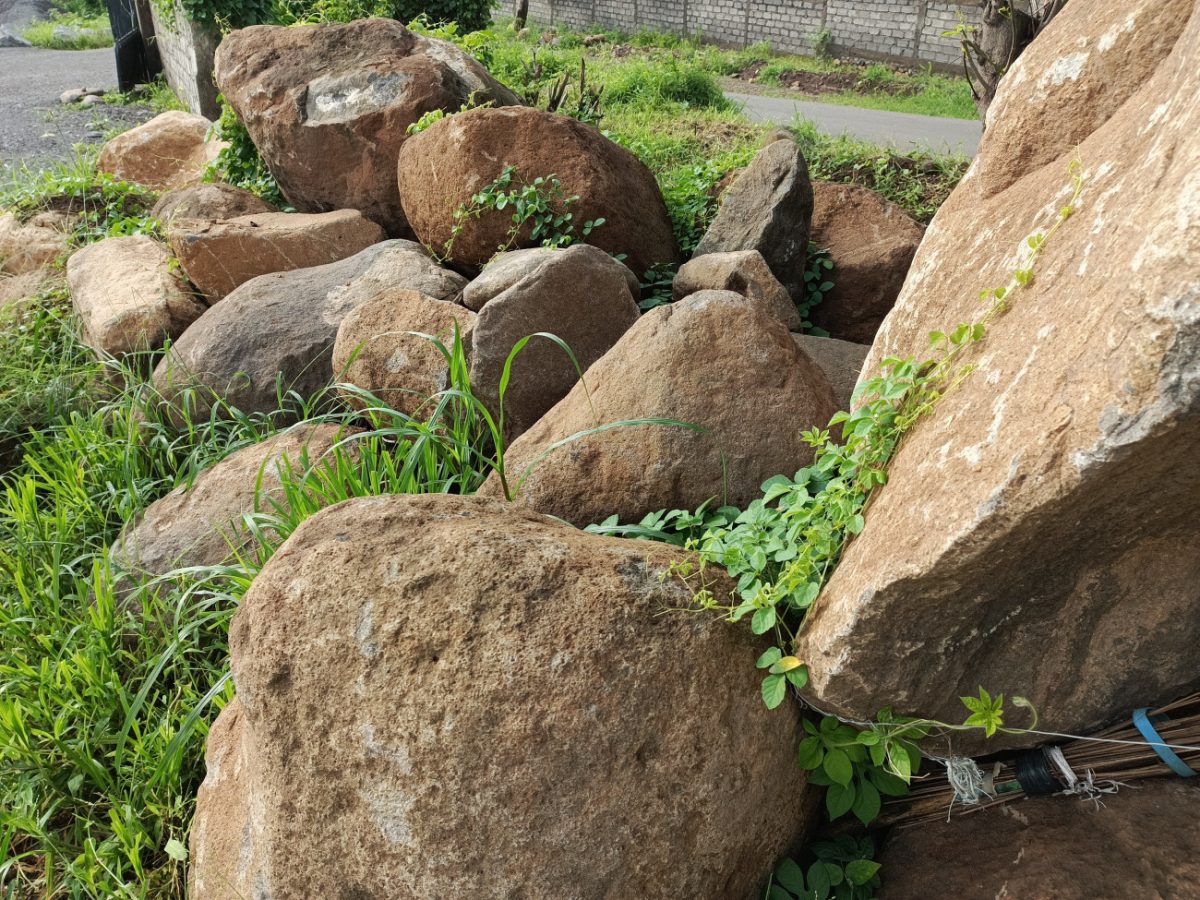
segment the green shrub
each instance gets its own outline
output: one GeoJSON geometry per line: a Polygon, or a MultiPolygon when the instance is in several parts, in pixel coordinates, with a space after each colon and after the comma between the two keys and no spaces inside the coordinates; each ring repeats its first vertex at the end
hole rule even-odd
{"type": "Polygon", "coordinates": [[[228,146],[222,148],[205,173],[205,181],[222,181],[249,191],[278,207],[286,209],[287,205],[277,182],[261,157],[249,134],[231,106],[221,97],[222,110],[214,129],[216,139],[227,142],[228,146]]]}

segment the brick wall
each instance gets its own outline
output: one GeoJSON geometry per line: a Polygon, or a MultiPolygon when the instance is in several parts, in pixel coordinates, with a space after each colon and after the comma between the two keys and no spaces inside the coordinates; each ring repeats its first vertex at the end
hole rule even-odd
{"type": "MultiPolygon", "coordinates": [[[[701,34],[706,40],[738,47],[764,41],[780,52],[810,53],[812,35],[828,27],[833,48],[839,55],[919,64],[930,63],[940,69],[955,69],[960,58],[957,39],[944,37],[942,33],[955,28],[960,14],[973,23],[978,23],[978,4],[970,0],[722,0],[530,0],[530,21],[582,29],[592,24],[628,31],[644,28],[686,35],[701,34]]],[[[502,14],[512,13],[512,0],[503,0],[502,14]]]]}

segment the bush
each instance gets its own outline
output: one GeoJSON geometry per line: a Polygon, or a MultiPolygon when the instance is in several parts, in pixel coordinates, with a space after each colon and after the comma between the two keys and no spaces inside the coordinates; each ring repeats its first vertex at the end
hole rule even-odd
{"type": "Polygon", "coordinates": [[[217,138],[228,143],[219,153],[205,174],[205,181],[222,181],[249,191],[278,207],[285,208],[286,202],[274,177],[262,159],[247,131],[232,108],[222,97],[222,111],[215,128],[217,138]]]}
{"type": "Polygon", "coordinates": [[[456,22],[462,30],[473,31],[483,29],[490,23],[493,10],[497,4],[494,0],[396,0],[393,15],[406,23],[423,15],[432,22],[456,22]]]}

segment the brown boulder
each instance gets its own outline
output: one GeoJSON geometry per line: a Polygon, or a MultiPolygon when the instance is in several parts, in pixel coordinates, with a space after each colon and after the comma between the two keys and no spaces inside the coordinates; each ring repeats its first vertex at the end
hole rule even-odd
{"type": "Polygon", "coordinates": [[[765,146],[727,190],[715,217],[694,251],[693,258],[709,254],[757,250],[795,303],[805,299],[804,277],[809,233],[813,210],[813,192],[803,154],[793,140],[775,140],[765,146]]]}
{"type": "Polygon", "coordinates": [[[866,357],[870,350],[870,345],[852,343],[831,338],[794,333],[794,338],[800,348],[825,374],[833,390],[839,409],[849,410],[852,396],[866,357]]]}
{"type": "Polygon", "coordinates": [[[1200,878],[1200,828],[1195,813],[1200,800],[1200,789],[1183,781],[1144,781],[1129,786],[1095,804],[1073,796],[1030,799],[893,833],[883,851],[879,900],[925,900],[942,897],[958,900],[993,900],[998,897],[1028,900],[1182,900],[1196,896],[1200,878]]]}
{"type": "Polygon", "coordinates": [[[205,312],[170,349],[154,372],[155,387],[171,400],[193,392],[200,410],[208,410],[216,397],[244,411],[271,411],[278,407],[278,386],[310,398],[333,381],[332,351],[340,322],[354,307],[389,288],[411,289],[435,298],[456,296],[465,284],[464,278],[437,265],[417,243],[396,240],[378,243],[349,258],[318,267],[275,273],[251,279],[205,312]]]}
{"type": "Polygon", "coordinates": [[[829,251],[834,265],[831,277],[834,286],[808,314],[812,324],[838,339],[868,345],[895,302],[924,233],[922,226],[906,214],[901,207],[860,186],[816,181],[813,185],[814,204],[811,239],[818,247],[829,251]]]}
{"type": "Polygon", "coordinates": [[[679,300],[703,290],[728,290],[764,303],[791,331],[799,331],[802,324],[797,308],[788,293],[774,276],[757,249],[737,252],[713,253],[695,257],[680,268],[673,281],[672,290],[674,299],[679,300]]]}
{"type": "Polygon", "coordinates": [[[37,214],[25,220],[18,219],[14,213],[4,213],[0,218],[0,273],[14,276],[25,275],[46,269],[69,252],[72,221],[67,217],[52,213],[37,214]]]}
{"type": "MultiPolygon", "coordinates": [[[[416,415],[430,397],[449,387],[449,364],[439,348],[430,341],[411,332],[437,337],[447,350],[452,350],[455,328],[459,330],[465,353],[469,356],[476,314],[458,304],[432,298],[415,291],[393,289],[379,294],[355,308],[342,320],[333,352],[333,370],[338,380],[367,391],[391,408],[409,415],[416,415]]],[[[350,392],[347,401],[359,408],[364,407],[364,398],[350,392]]]]}
{"type": "Polygon", "coordinates": [[[273,512],[273,503],[283,502],[281,476],[289,469],[298,474],[315,465],[346,433],[336,425],[302,425],[238,450],[151,504],[136,521],[126,526],[109,553],[114,570],[139,580],[164,574],[176,568],[222,564],[253,543],[244,523],[244,516],[258,512],[273,512]]]}
{"type": "MultiPolygon", "coordinates": [[[[812,460],[812,449],[800,439],[801,430],[826,424],[836,409],[831,388],[820,370],[803,354],[782,322],[765,305],[729,291],[706,291],[647,313],[585,376],[586,386],[579,385],[507,450],[505,461],[509,488],[520,488],[515,502],[584,527],[614,514],[627,523],[662,508],[694,508],[709,498],[741,506],[760,494],[761,483],[776,474],[791,474],[812,460]],[[681,426],[647,425],[613,428],[562,446],[538,461],[555,442],[604,424],[651,417],[672,419],[708,430],[703,434],[681,426]]],[[[481,490],[483,496],[502,496],[501,480],[492,474],[481,490]]]]}
{"type": "Polygon", "coordinates": [[[360,210],[394,236],[410,236],[395,179],[396,158],[407,137],[407,129],[428,112],[440,109],[453,112],[468,103],[518,104],[517,96],[489,76],[481,65],[453,44],[412,33],[398,22],[387,19],[365,19],[346,24],[326,24],[295,27],[253,26],[226,35],[216,54],[215,75],[218,86],[241,119],[288,201],[299,211],[318,212],[347,208],[360,210]]]}
{"type": "Polygon", "coordinates": [[[247,215],[224,221],[205,221],[193,219],[176,219],[167,230],[170,244],[192,283],[212,302],[220,300],[242,284],[259,275],[314,267],[346,258],[385,239],[382,228],[353,209],[317,214],[271,212],[247,215]]]}
{"type": "Polygon", "coordinates": [[[605,219],[587,238],[588,243],[614,254],[624,254],[626,264],[638,276],[655,264],[676,262],[679,254],[668,213],[653,174],[638,158],[591,127],[568,117],[522,106],[497,109],[476,109],[445,118],[406,142],[400,154],[398,170],[400,193],[406,214],[421,242],[440,251],[447,246],[457,221],[463,229],[452,241],[453,265],[466,271],[478,271],[501,249],[530,246],[529,225],[514,240],[509,233],[513,223],[510,210],[485,210],[477,217],[458,221],[454,212],[469,205],[472,196],[496,180],[508,166],[514,168],[514,186],[555,175],[561,184],[562,198],[578,198],[568,207],[577,230],[589,221],[605,219]]]}
{"type": "Polygon", "coordinates": [[[83,342],[102,357],[158,349],[165,341],[179,337],[205,310],[205,305],[172,268],[170,254],[164,246],[144,235],[105,239],[79,250],[68,259],[67,278],[74,309],[80,320],[83,342]]]}
{"type": "Polygon", "coordinates": [[[206,168],[214,160],[222,145],[216,140],[206,140],[212,122],[204,117],[172,109],[160,114],[147,122],[109,140],[101,150],[97,163],[97,171],[108,173],[120,180],[136,183],[155,191],[163,191],[200,183],[206,168]]]}
{"type": "Polygon", "coordinates": [[[513,285],[488,300],[478,313],[472,335],[470,374],[473,391],[498,416],[500,412],[500,383],[508,355],[523,338],[540,333],[552,334],[567,344],[575,358],[574,362],[556,343],[535,336],[515,358],[503,404],[505,432],[510,440],[531,426],[578,382],[580,373],[599,360],[638,319],[639,311],[630,288],[629,270],[603,251],[588,245],[578,245],[554,251],[513,285]]]}
{"type": "Polygon", "coordinates": [[[441,495],[360,498],[326,509],[301,525],[258,575],[230,626],[231,665],[240,703],[225,708],[215,728],[208,759],[216,763],[200,790],[191,839],[190,896],[198,900],[236,896],[442,898],[475,896],[545,898],[571,896],[637,898],[697,897],[758,898],[774,859],[810,829],[812,803],[793,753],[800,731],[796,707],[766,711],[752,662],[760,648],[748,632],[692,615],[662,615],[662,609],[689,601],[687,589],[660,577],[682,552],[676,548],[597,537],[533,514],[476,498],[441,495]]]}
{"type": "MultiPolygon", "coordinates": [[[[1029,251],[1027,237],[1050,228],[1072,191],[1067,165],[1081,159],[1084,183],[1074,213],[1046,245],[1031,286],[1010,296],[1011,307],[965,361],[980,367],[907,435],[870,507],[865,528],[850,545],[806,624],[798,655],[809,662],[811,694],[820,707],[864,719],[884,706],[954,722],[963,718],[958,697],[978,690],[1029,697],[1050,730],[1079,734],[1200,687],[1200,467],[1195,464],[1200,438],[1200,181],[1200,10],[1193,9],[1183,36],[1124,105],[1077,146],[995,195],[975,176],[966,177],[939,212],[923,241],[896,306],[878,335],[864,371],[875,371],[884,357],[926,356],[930,331],[977,320],[983,309],[979,291],[1008,285],[1029,251]]],[[[1100,0],[1072,0],[1035,41],[1041,55],[1119,52],[1107,40],[1110,5],[1100,0]]],[[[1016,90],[1007,103],[1021,103],[1044,88],[1035,80],[1003,81],[1000,92],[1016,90]]],[[[1135,72],[1146,63],[1121,57],[1135,72]]],[[[984,146],[977,167],[995,152],[984,146]]],[[[1006,734],[991,744],[1021,740],[1006,734]]],[[[1102,83],[1086,89],[1104,97],[1102,83]]]]}
{"type": "Polygon", "coordinates": [[[273,206],[261,198],[246,190],[220,182],[198,184],[164,193],[153,208],[151,215],[169,227],[174,219],[194,219],[212,221],[222,221],[247,215],[278,212],[273,206]]]}

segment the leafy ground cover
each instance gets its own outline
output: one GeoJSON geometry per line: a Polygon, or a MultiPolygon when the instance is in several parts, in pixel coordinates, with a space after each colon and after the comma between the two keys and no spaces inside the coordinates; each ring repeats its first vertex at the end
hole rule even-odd
{"type": "MultiPolygon", "coordinates": [[[[151,360],[99,363],[80,345],[60,272],[39,294],[0,313],[0,760],[0,897],[183,897],[186,838],[208,725],[233,692],[227,677],[226,624],[257,570],[298,522],[325,503],[348,496],[396,492],[470,492],[504,460],[497,426],[471,393],[460,348],[445,348],[454,363],[451,388],[439,398],[429,420],[404,417],[374,402],[353,456],[343,447],[324,460],[299,460],[286,477],[287,507],[264,506],[252,519],[252,549],[228,567],[176,573],[119,602],[108,579],[107,549],[122,526],[164,493],[235,450],[274,434],[294,420],[347,423],[356,418],[331,390],[310,401],[281,394],[274,414],[247,416],[233,410],[172,424],[142,376],[151,360]]],[[[586,47],[580,35],[560,34],[552,45],[535,29],[521,36],[502,25],[473,35],[438,29],[482,58],[502,81],[542,105],[564,78],[562,109],[585,117],[640,157],[658,176],[681,244],[690,250],[715,214],[717,182],[752,159],[767,129],[747,122],[725,99],[713,72],[725,51],[645,35],[586,47]]],[[[95,173],[93,155],[49,172],[19,172],[0,192],[0,205],[22,216],[47,208],[83,213],[71,240],[77,246],[111,235],[157,232],[150,193],[95,173]]],[[[815,176],[872,186],[926,222],[962,173],[966,161],[909,155],[823,135],[803,122],[793,128],[815,176]]],[[[222,136],[241,138],[211,173],[270,196],[277,188],[234,117],[221,121],[222,136]]],[[[784,867],[779,883],[796,884],[794,873],[784,867]]],[[[865,884],[875,873],[859,866],[865,884]]]]}

